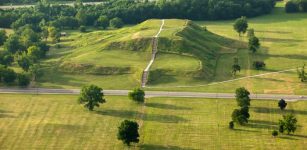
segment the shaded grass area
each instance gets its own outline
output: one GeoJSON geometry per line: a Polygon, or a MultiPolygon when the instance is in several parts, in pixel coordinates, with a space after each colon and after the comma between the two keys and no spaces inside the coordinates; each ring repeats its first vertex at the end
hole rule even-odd
{"type": "Polygon", "coordinates": [[[250,122],[245,126],[235,126],[234,130],[228,129],[228,124],[232,110],[236,107],[236,100],[184,98],[153,98],[147,99],[144,107],[131,101],[126,97],[116,97],[110,96],[106,97],[107,102],[93,112],[89,112],[80,105],[77,104],[77,96],[61,95],[17,95],[1,94],[0,109],[0,149],[78,149],[82,146],[82,149],[127,149],[121,142],[116,139],[117,127],[124,119],[136,120],[142,125],[140,131],[140,143],[131,147],[130,149],[144,149],[148,150],[165,149],[182,149],[186,150],[209,149],[303,149],[307,141],[306,114],[307,102],[288,102],[287,111],[283,112],[277,108],[277,101],[253,100],[250,108],[251,115],[250,122]],[[282,118],[281,114],[290,112],[294,113],[298,120],[299,127],[297,131],[294,135],[282,135],[276,138],[271,137],[271,131],[277,128],[277,121],[282,118]]]}

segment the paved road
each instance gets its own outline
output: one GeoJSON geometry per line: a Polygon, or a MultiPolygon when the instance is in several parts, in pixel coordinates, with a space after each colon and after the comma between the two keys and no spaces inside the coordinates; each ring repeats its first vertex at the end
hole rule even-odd
{"type": "MultiPolygon", "coordinates": [[[[33,7],[36,5],[6,5],[4,6],[0,6],[0,9],[13,9],[22,8],[33,7]]],[[[83,2],[84,5],[95,5],[102,4],[105,2],[83,2]]],[[[50,4],[53,5],[63,5],[74,6],[75,3],[65,3],[61,4],[50,4]]]]}
{"type": "MultiPolygon", "coordinates": [[[[197,98],[210,98],[227,99],[231,99],[235,98],[235,95],[230,93],[212,93],[190,92],[176,92],[154,91],[146,91],[146,97],[176,97],[197,98]]],[[[0,93],[4,94],[4,93],[25,94],[79,94],[80,90],[76,89],[50,89],[38,88],[16,89],[8,89],[0,88],[0,93]]],[[[307,100],[307,95],[289,95],[267,94],[251,94],[250,98],[255,99],[261,99],[278,100],[282,98],[290,101],[297,100],[307,100]]],[[[120,96],[127,96],[129,91],[127,90],[104,90],[105,95],[120,96]]]]}

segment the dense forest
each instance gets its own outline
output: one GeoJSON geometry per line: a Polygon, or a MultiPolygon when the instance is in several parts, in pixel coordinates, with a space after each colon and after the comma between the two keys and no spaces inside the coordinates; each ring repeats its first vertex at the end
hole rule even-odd
{"type": "Polygon", "coordinates": [[[0,0],[0,5],[7,4],[30,4],[40,2],[100,2],[105,0],[0,0]]]}
{"type": "Polygon", "coordinates": [[[41,21],[50,22],[59,22],[60,18],[67,17],[71,20],[74,18],[78,19],[80,24],[89,26],[94,24],[97,19],[101,16],[107,16],[109,19],[117,17],[122,19],[126,24],[135,24],[151,18],[177,18],[181,19],[204,20],[231,19],[243,16],[252,17],[269,13],[275,5],[275,0],[173,0],[171,1],[167,0],[149,1],[147,0],[142,2],[131,0],[109,0],[108,2],[100,5],[75,5],[74,7],[68,6],[52,5],[40,3],[33,8],[27,8],[12,10],[4,10],[0,11],[0,27],[19,27],[26,24],[38,25],[41,21]]]}

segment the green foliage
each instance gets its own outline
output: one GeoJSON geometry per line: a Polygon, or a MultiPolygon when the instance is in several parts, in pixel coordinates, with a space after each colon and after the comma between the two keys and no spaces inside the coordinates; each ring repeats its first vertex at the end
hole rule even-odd
{"type": "Polygon", "coordinates": [[[236,99],[238,106],[243,107],[249,107],[250,105],[250,97],[249,99],[250,92],[246,89],[243,87],[236,89],[236,99]]]}
{"type": "Polygon", "coordinates": [[[124,24],[121,18],[116,17],[116,18],[111,19],[109,23],[110,27],[115,28],[119,28],[123,27],[124,24]]]}
{"type": "Polygon", "coordinates": [[[237,33],[238,31],[239,35],[240,37],[241,35],[246,33],[248,27],[248,23],[246,17],[241,16],[243,17],[236,19],[234,24],[233,26],[237,33]]]}
{"type": "Polygon", "coordinates": [[[241,125],[245,125],[243,124],[248,123],[248,118],[247,118],[242,114],[241,110],[237,109],[235,109],[232,114],[232,120],[237,123],[241,125]]]}
{"type": "Polygon", "coordinates": [[[250,38],[254,36],[255,36],[254,29],[248,29],[247,32],[247,36],[250,38]]]}
{"type": "Polygon", "coordinates": [[[288,0],[285,6],[285,11],[288,13],[294,13],[299,12],[299,3],[295,2],[297,1],[291,0],[289,2],[288,0]]]}
{"type": "Polygon", "coordinates": [[[7,39],[8,38],[6,34],[6,31],[4,30],[0,30],[0,46],[2,46],[7,39]]]}
{"type": "Polygon", "coordinates": [[[264,68],[265,68],[266,64],[262,61],[255,61],[253,62],[253,66],[256,70],[260,70],[264,68]]]}
{"type": "Polygon", "coordinates": [[[298,76],[301,82],[305,82],[307,79],[307,73],[305,71],[305,63],[301,68],[301,69],[298,68],[297,70],[298,76]]]}
{"type": "Polygon", "coordinates": [[[6,66],[0,65],[0,82],[4,82],[5,84],[9,84],[14,82],[16,78],[16,73],[14,72],[15,71],[9,68],[4,67],[6,66]]]}
{"type": "Polygon", "coordinates": [[[27,55],[33,58],[33,60],[37,60],[40,59],[40,58],[42,54],[41,53],[41,49],[40,51],[39,47],[35,46],[32,46],[28,48],[27,51],[27,55]]]}
{"type": "Polygon", "coordinates": [[[130,99],[135,101],[138,102],[144,102],[145,98],[145,92],[139,88],[135,88],[131,93],[130,91],[128,95],[130,99]]]}
{"type": "Polygon", "coordinates": [[[102,88],[99,87],[94,85],[89,85],[91,86],[84,86],[81,90],[79,98],[79,102],[80,104],[84,104],[84,107],[91,111],[95,110],[94,109],[94,107],[99,107],[101,103],[102,104],[106,102],[105,98],[104,100],[104,95],[102,91],[102,88]]]}
{"type": "Polygon", "coordinates": [[[106,29],[109,25],[109,20],[107,16],[103,15],[99,17],[95,23],[95,26],[98,27],[103,27],[101,28],[106,29]]]}
{"type": "Polygon", "coordinates": [[[240,64],[239,66],[239,61],[237,57],[235,57],[234,60],[234,64],[232,66],[232,72],[233,76],[236,76],[237,72],[240,72],[241,68],[240,64]]]}
{"type": "Polygon", "coordinates": [[[0,50],[0,64],[6,66],[7,66],[11,65],[14,60],[13,56],[9,53],[5,51],[1,52],[0,50]]]}
{"type": "Polygon", "coordinates": [[[33,64],[33,59],[29,56],[24,53],[23,54],[18,56],[17,61],[18,65],[25,71],[27,72],[29,70],[30,66],[34,65],[33,64]]]}
{"type": "Polygon", "coordinates": [[[24,87],[28,86],[30,83],[30,78],[28,74],[24,73],[21,73],[17,75],[17,77],[18,85],[24,87]]]}
{"type": "Polygon", "coordinates": [[[297,127],[297,121],[296,117],[292,114],[286,114],[288,115],[283,115],[283,119],[281,120],[279,120],[279,130],[281,133],[286,132],[288,133],[286,134],[290,134],[291,132],[294,133],[296,131],[297,127]]]}
{"type": "Polygon", "coordinates": [[[81,31],[79,32],[86,32],[86,27],[84,26],[80,26],[79,30],[81,31]]]}
{"type": "Polygon", "coordinates": [[[57,28],[51,26],[51,27],[48,28],[48,34],[50,38],[51,38],[54,43],[56,43],[60,41],[60,35],[61,37],[60,32],[57,28]]]}
{"type": "Polygon", "coordinates": [[[232,121],[229,122],[229,127],[230,129],[234,129],[234,122],[232,121]]]}
{"type": "Polygon", "coordinates": [[[138,143],[139,141],[139,131],[138,133],[139,126],[137,122],[126,120],[124,120],[118,128],[118,132],[117,136],[118,140],[120,140],[125,144],[129,146],[130,146],[130,143],[135,142],[133,143],[138,143]]]}
{"type": "Polygon", "coordinates": [[[285,100],[284,99],[281,99],[280,101],[279,99],[278,106],[281,110],[284,110],[286,108],[287,104],[285,100]]]}
{"type": "Polygon", "coordinates": [[[32,79],[32,81],[38,81],[36,80],[43,76],[44,72],[43,73],[42,68],[39,64],[35,64],[31,66],[30,65],[29,71],[28,71],[32,79]]]}
{"type": "Polygon", "coordinates": [[[274,137],[278,136],[278,131],[274,130],[273,132],[272,130],[272,136],[274,137]]]}
{"type": "Polygon", "coordinates": [[[17,52],[21,52],[23,48],[22,47],[21,43],[20,42],[20,37],[18,35],[14,34],[10,35],[9,37],[4,44],[4,49],[13,54],[15,54],[17,52]]]}
{"type": "Polygon", "coordinates": [[[255,36],[253,36],[249,38],[248,46],[249,50],[253,52],[254,53],[259,49],[260,45],[259,39],[255,36]]]}

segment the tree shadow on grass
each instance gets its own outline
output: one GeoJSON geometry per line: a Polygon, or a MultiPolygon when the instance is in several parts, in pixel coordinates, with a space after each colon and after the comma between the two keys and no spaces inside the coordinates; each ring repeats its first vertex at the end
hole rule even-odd
{"type": "Polygon", "coordinates": [[[260,131],[248,130],[244,129],[240,129],[234,128],[236,129],[232,129],[235,131],[242,132],[258,132],[260,131]]]}
{"type": "Polygon", "coordinates": [[[179,110],[190,110],[192,109],[188,107],[176,106],[167,104],[155,103],[146,103],[145,105],[148,107],[163,109],[179,110]]]}
{"type": "Polygon", "coordinates": [[[166,146],[158,145],[148,144],[144,144],[140,146],[140,149],[142,150],[146,150],[150,149],[151,150],[198,150],[196,149],[188,148],[184,148],[176,146],[166,146]]]}
{"type": "Polygon", "coordinates": [[[278,108],[274,108],[260,107],[251,107],[252,110],[257,113],[268,113],[281,114],[292,113],[294,114],[307,115],[307,111],[299,110],[286,109],[284,110],[283,111],[278,108]]]}
{"type": "Polygon", "coordinates": [[[102,115],[108,116],[121,118],[128,119],[132,119],[136,118],[137,114],[141,114],[141,116],[144,116],[143,120],[147,121],[151,121],[163,123],[174,123],[187,122],[188,120],[178,116],[170,115],[151,114],[143,114],[139,112],[135,111],[123,110],[105,110],[103,111],[98,111],[95,113],[102,115]]]}
{"type": "Polygon", "coordinates": [[[247,127],[253,128],[264,129],[272,129],[277,130],[278,128],[278,127],[277,123],[269,121],[257,120],[250,120],[248,124],[244,125],[247,127]]]}
{"type": "Polygon", "coordinates": [[[295,140],[299,140],[297,139],[292,137],[286,136],[279,136],[280,139],[295,140]]]}
{"type": "Polygon", "coordinates": [[[15,118],[17,117],[12,115],[9,113],[14,113],[12,111],[2,110],[0,110],[0,118],[15,118]]]}

